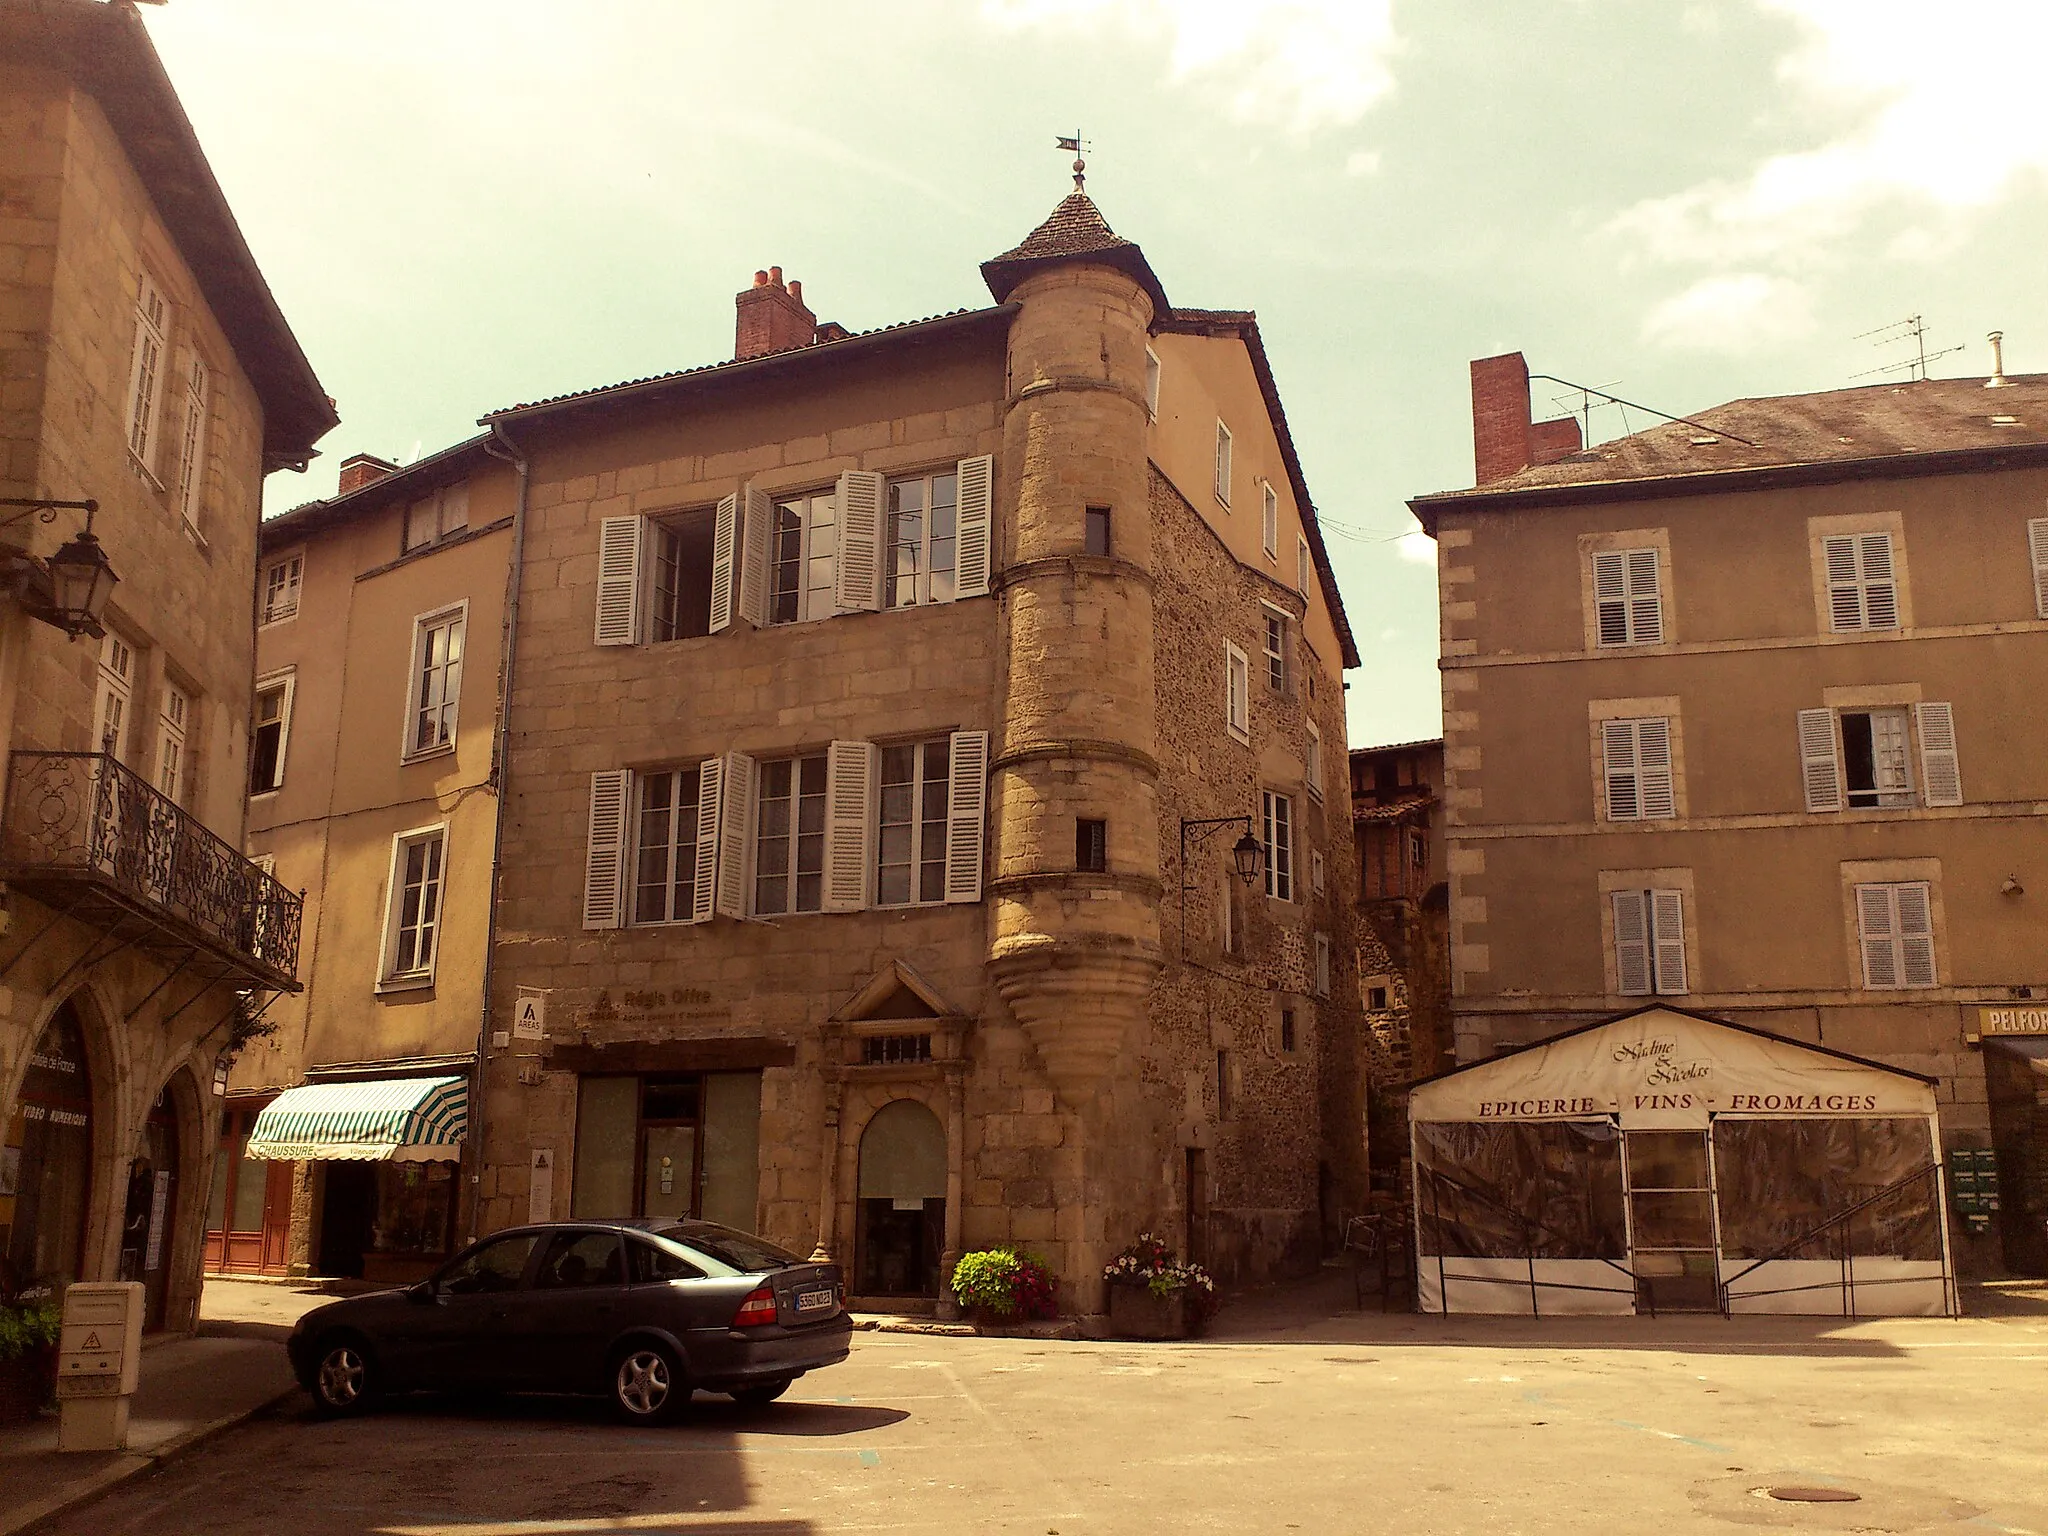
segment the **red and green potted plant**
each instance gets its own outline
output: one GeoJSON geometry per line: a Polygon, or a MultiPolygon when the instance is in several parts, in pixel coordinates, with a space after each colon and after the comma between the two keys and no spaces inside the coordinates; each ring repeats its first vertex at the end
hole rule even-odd
{"type": "Polygon", "coordinates": [[[949,1282],[955,1298],[966,1313],[978,1323],[1009,1324],[1025,1320],[1051,1319],[1057,1316],[1057,1284],[1049,1269],[1038,1259],[1009,1247],[965,1253],[956,1263],[949,1282]]]}
{"type": "Polygon", "coordinates": [[[1111,1331],[1120,1337],[1143,1339],[1169,1339],[1201,1335],[1219,1306],[1213,1279],[1200,1264],[1182,1260],[1160,1239],[1147,1231],[1113,1257],[1104,1267],[1111,1331]]]}

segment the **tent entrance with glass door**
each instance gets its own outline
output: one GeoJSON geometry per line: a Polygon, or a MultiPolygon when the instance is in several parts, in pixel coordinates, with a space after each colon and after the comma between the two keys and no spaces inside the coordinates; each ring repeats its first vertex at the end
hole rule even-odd
{"type": "Polygon", "coordinates": [[[1583,1027],[1507,1055],[1417,1083],[1410,1100],[1420,1304],[1423,1310],[1535,1314],[1701,1311],[1884,1315],[1954,1315],[1956,1297],[1943,1208],[1940,1144],[1932,1081],[1891,1067],[1675,1009],[1656,1007],[1583,1027]]]}

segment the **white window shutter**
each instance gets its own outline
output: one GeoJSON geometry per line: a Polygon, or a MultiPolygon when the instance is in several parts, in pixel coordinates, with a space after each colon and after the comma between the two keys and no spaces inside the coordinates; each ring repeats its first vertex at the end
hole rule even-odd
{"type": "Polygon", "coordinates": [[[1890,534],[1863,534],[1860,543],[1864,627],[1871,629],[1898,628],[1899,619],[1890,534]]]}
{"type": "Polygon", "coordinates": [[[738,538],[739,499],[737,495],[728,495],[719,501],[716,512],[711,580],[709,630],[715,634],[730,627],[733,616],[735,561],[738,538]]]}
{"type": "Polygon", "coordinates": [[[884,477],[876,472],[848,471],[841,473],[836,487],[840,550],[835,574],[834,607],[839,612],[876,611],[880,605],[881,575],[881,548],[886,491],[884,477]]]}
{"type": "Polygon", "coordinates": [[[1806,806],[1809,812],[1837,811],[1842,808],[1841,775],[1837,751],[1835,714],[1829,709],[1800,710],[1798,717],[1798,732],[1806,806]]]}
{"type": "Polygon", "coordinates": [[[949,792],[945,883],[945,898],[948,903],[970,903],[982,900],[989,745],[987,731],[961,731],[952,733],[949,743],[949,792]]]}
{"type": "Polygon", "coordinates": [[[720,812],[717,827],[717,848],[718,858],[715,909],[718,914],[739,919],[747,915],[747,854],[757,765],[750,756],[736,751],[725,753],[720,812]]]}
{"type": "Polygon", "coordinates": [[[1307,746],[1305,765],[1305,782],[1311,797],[1320,802],[1324,796],[1321,732],[1312,720],[1306,723],[1307,746]]]}
{"type": "Polygon", "coordinates": [[[770,495],[749,484],[741,499],[738,596],[739,616],[758,626],[767,622],[770,547],[775,517],[775,505],[770,495]]]}
{"type": "Polygon", "coordinates": [[[691,919],[693,923],[710,922],[716,910],[719,834],[722,818],[725,759],[715,757],[703,761],[699,766],[700,779],[694,886],[691,919]]]}
{"type": "Polygon", "coordinates": [[[1627,573],[1625,556],[1619,552],[1596,552],[1593,557],[1594,581],[1597,621],[1597,643],[1602,646],[1618,646],[1628,643],[1627,573]]]}
{"type": "Polygon", "coordinates": [[[1655,968],[1655,992],[1666,995],[1684,994],[1689,991],[1684,938],[1683,892],[1675,890],[1656,890],[1649,893],[1655,968]]]}
{"type": "Polygon", "coordinates": [[[1898,923],[1900,984],[1907,987],[1930,987],[1937,984],[1929,886],[1923,882],[1899,884],[1894,888],[1898,923]]]}
{"type": "Polygon", "coordinates": [[[1668,718],[1650,718],[1635,722],[1638,772],[1637,783],[1641,817],[1645,819],[1670,819],[1676,815],[1672,758],[1670,747],[1668,718]]]}
{"type": "Polygon", "coordinates": [[[2029,552],[2032,569],[2037,616],[2048,620],[2048,517],[2028,521],[2029,552]]]}
{"type": "Polygon", "coordinates": [[[1959,761],[1950,703],[1921,703],[1916,706],[1925,803],[1929,806],[1956,806],[1964,803],[1960,782],[1959,761]]]}
{"type": "Polygon", "coordinates": [[[606,517],[601,521],[594,643],[601,646],[632,645],[638,639],[638,606],[645,519],[637,516],[606,517]]]}
{"type": "Polygon", "coordinates": [[[632,779],[631,770],[606,770],[591,774],[583,920],[585,929],[609,929],[623,926],[626,915],[624,874],[632,779]]]}
{"type": "Polygon", "coordinates": [[[1663,640],[1658,551],[1654,548],[1628,551],[1627,570],[1629,608],[1629,637],[1632,643],[1655,644],[1663,640]]]}
{"type": "Polygon", "coordinates": [[[1881,885],[1860,885],[1854,888],[1864,969],[1864,986],[1868,988],[1894,988],[1900,985],[1892,888],[1881,885]]]}
{"type": "Polygon", "coordinates": [[[1297,536],[1297,589],[1304,597],[1308,594],[1311,585],[1313,569],[1313,558],[1310,545],[1304,536],[1297,536]]]}
{"type": "Polygon", "coordinates": [[[1865,627],[1858,572],[1856,541],[1853,536],[1828,536],[1823,541],[1824,561],[1829,590],[1831,628],[1838,632],[1859,630],[1865,627]]]}
{"type": "Polygon", "coordinates": [[[878,775],[878,749],[867,741],[831,741],[827,756],[827,771],[823,909],[827,911],[857,911],[872,905],[872,895],[878,775]]]}
{"type": "Polygon", "coordinates": [[[1610,720],[1601,722],[1608,820],[1638,820],[1642,814],[1634,722],[1626,720],[1610,720]]]}
{"type": "Polygon", "coordinates": [[[1649,893],[1644,891],[1617,891],[1612,894],[1616,966],[1619,992],[1623,995],[1649,995],[1652,990],[1650,940],[1649,893]]]}
{"type": "Polygon", "coordinates": [[[993,511],[993,456],[984,455],[960,460],[957,465],[957,530],[955,599],[985,595],[990,591],[993,511]]]}

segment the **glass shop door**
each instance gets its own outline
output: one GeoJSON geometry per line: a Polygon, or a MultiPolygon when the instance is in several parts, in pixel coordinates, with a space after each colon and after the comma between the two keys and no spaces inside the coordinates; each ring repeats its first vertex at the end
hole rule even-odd
{"type": "Polygon", "coordinates": [[[1720,1312],[1714,1194],[1707,1136],[1705,1130],[1624,1130],[1631,1268],[1647,1286],[1647,1303],[1658,1312],[1720,1312]]]}

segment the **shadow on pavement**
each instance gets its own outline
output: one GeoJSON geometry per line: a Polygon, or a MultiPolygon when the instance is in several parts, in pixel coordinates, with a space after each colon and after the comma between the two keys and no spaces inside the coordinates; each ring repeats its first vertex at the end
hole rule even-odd
{"type": "MultiPolygon", "coordinates": [[[[717,1394],[698,1394],[687,1411],[671,1425],[638,1427],[621,1422],[603,1399],[547,1394],[489,1394],[415,1393],[389,1398],[368,1416],[372,1421],[423,1420],[460,1420],[478,1424],[546,1423],[614,1430],[623,1435],[644,1435],[693,1430],[738,1435],[826,1437],[856,1434],[892,1426],[910,1419],[908,1411],[880,1406],[790,1401],[753,1409],[717,1394]]],[[[311,1423],[321,1422],[303,1393],[285,1404],[279,1416],[311,1423]]]]}

